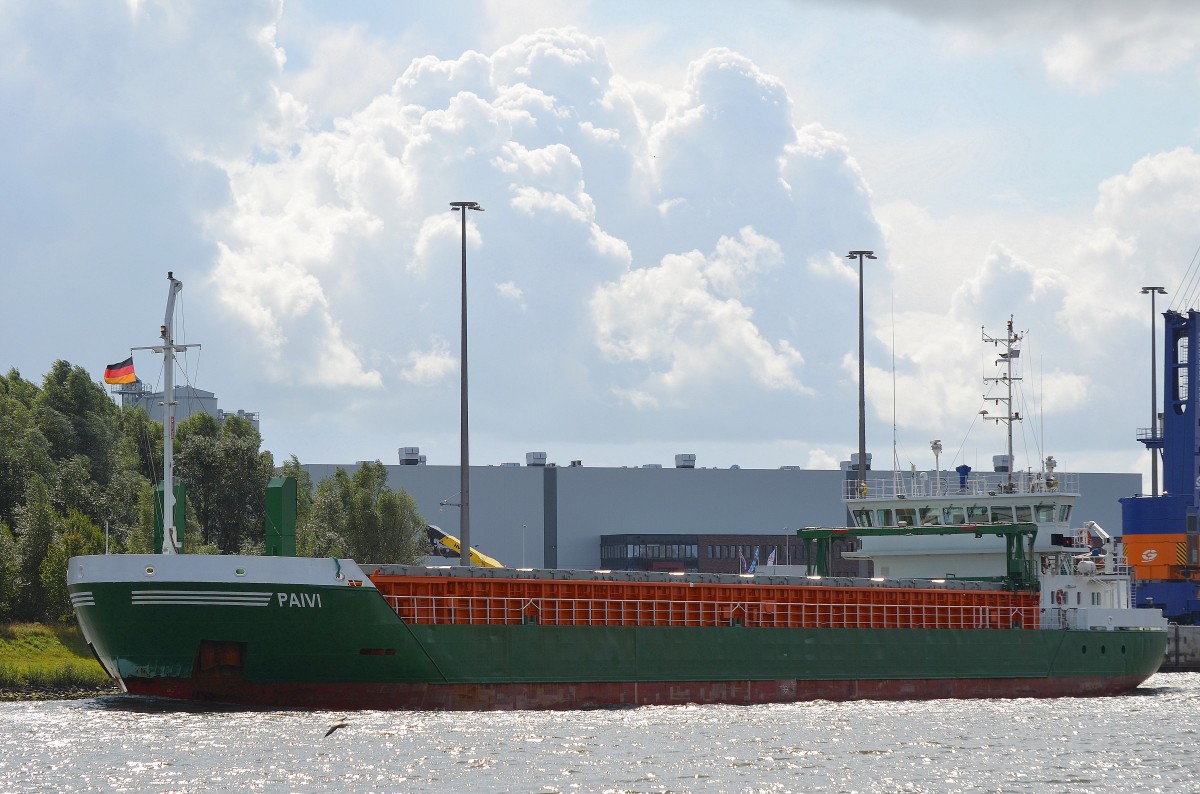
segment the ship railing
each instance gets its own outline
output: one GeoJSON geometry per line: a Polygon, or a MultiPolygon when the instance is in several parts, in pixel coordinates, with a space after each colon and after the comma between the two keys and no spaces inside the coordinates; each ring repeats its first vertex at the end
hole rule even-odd
{"type": "Polygon", "coordinates": [[[861,499],[898,499],[953,496],[962,495],[978,497],[1006,494],[1037,496],[1051,494],[1079,495],[1079,475],[1075,473],[1056,473],[1022,471],[1013,473],[1010,482],[1008,473],[987,472],[970,474],[964,479],[951,472],[918,472],[911,474],[887,472],[860,482],[852,477],[843,483],[843,500],[850,501],[861,499]]]}
{"type": "Polygon", "coordinates": [[[800,603],[764,601],[667,600],[647,599],[610,600],[555,598],[444,596],[387,596],[390,606],[403,621],[414,624],[516,625],[530,623],[563,626],[664,626],[697,627],[735,625],[768,628],[896,628],[929,629],[1008,629],[1016,627],[1032,628],[1038,625],[1038,609],[1032,606],[994,605],[800,603]]]}

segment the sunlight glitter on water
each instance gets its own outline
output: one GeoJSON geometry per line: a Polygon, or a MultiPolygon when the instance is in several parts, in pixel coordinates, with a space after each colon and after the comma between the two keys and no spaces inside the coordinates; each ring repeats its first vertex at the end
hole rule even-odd
{"type": "Polygon", "coordinates": [[[171,709],[127,697],[0,704],[0,791],[534,791],[678,792],[683,791],[1062,791],[1100,790],[1193,791],[1193,754],[1200,723],[1200,676],[1160,673],[1133,696],[1088,699],[816,703],[756,706],[687,706],[575,712],[356,712],[348,715],[346,727],[325,738],[333,713],[171,709]]]}

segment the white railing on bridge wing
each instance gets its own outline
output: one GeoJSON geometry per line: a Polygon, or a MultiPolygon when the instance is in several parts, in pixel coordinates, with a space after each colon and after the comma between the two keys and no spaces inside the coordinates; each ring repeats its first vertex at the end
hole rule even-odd
{"type": "Polygon", "coordinates": [[[1011,484],[1008,474],[992,472],[970,473],[964,480],[957,473],[944,471],[936,474],[932,472],[918,472],[914,475],[902,472],[882,474],[872,477],[869,473],[865,482],[861,483],[851,477],[843,485],[843,500],[942,497],[961,495],[980,497],[1007,494],[1036,496],[1056,493],[1074,495],[1079,494],[1079,475],[1075,473],[1053,474],[1030,472],[1013,472],[1011,484]]]}

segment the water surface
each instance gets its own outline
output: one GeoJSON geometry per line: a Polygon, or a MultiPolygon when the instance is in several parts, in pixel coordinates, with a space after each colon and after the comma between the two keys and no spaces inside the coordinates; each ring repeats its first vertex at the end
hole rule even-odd
{"type": "Polygon", "coordinates": [[[1200,674],[1156,674],[1135,694],[1113,698],[831,703],[749,706],[686,706],[567,712],[351,712],[345,728],[323,736],[337,714],[327,712],[172,709],[134,698],[110,696],[84,700],[0,703],[0,792],[83,791],[186,792],[247,790],[269,792],[354,791],[859,792],[985,792],[1199,791],[1197,744],[1200,723],[1200,674]]]}

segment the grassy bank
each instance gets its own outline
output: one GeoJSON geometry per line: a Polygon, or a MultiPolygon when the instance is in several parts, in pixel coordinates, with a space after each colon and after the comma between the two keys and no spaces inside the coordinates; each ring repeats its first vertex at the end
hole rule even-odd
{"type": "Polygon", "coordinates": [[[89,695],[116,691],[116,686],[92,654],[76,625],[0,624],[0,699],[58,698],[89,695]]]}

